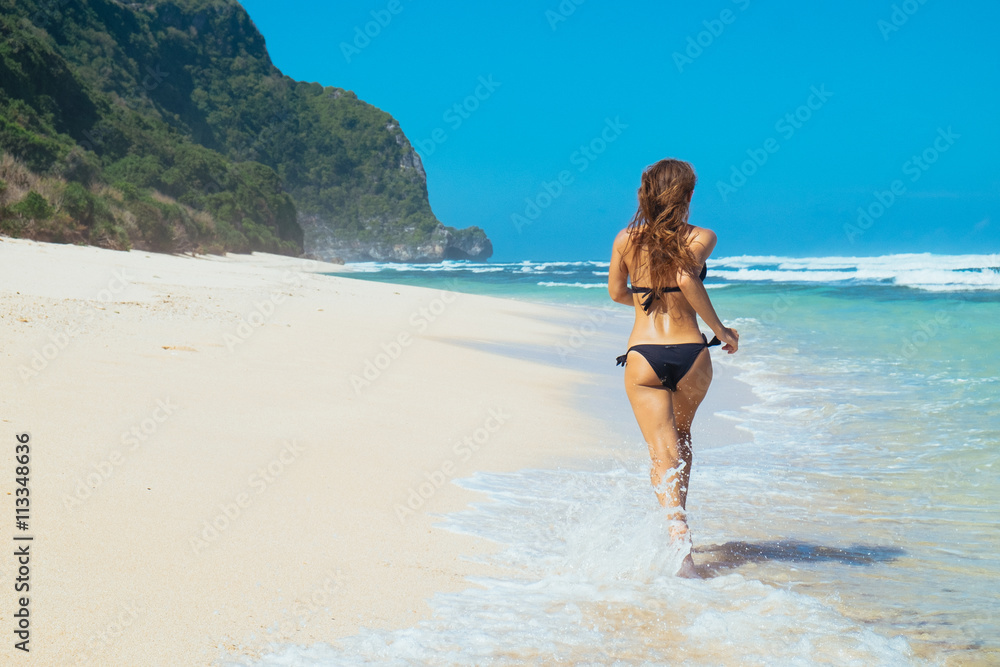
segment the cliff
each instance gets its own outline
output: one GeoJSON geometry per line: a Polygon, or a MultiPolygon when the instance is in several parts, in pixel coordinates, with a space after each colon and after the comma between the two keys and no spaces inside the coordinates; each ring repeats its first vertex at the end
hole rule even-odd
{"type": "Polygon", "coordinates": [[[0,151],[0,232],[37,238],[169,251],[263,250],[349,260],[433,261],[453,257],[487,258],[493,250],[481,228],[446,228],[432,213],[427,199],[426,178],[419,158],[393,118],[342,89],[294,81],[272,65],[263,38],[241,6],[233,0],[159,0],[131,5],[110,0],[0,0],[0,151]]]}

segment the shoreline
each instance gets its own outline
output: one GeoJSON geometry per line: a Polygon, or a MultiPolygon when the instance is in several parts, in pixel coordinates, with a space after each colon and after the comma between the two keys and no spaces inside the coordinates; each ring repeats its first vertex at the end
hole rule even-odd
{"type": "Polygon", "coordinates": [[[32,635],[36,664],[63,664],[70,654],[87,655],[104,664],[163,664],[183,655],[202,665],[233,653],[255,656],[271,642],[326,643],[367,628],[407,627],[428,615],[431,595],[470,587],[469,577],[491,573],[468,558],[495,548],[484,540],[433,528],[434,515],[458,511],[483,496],[446,482],[482,471],[581,465],[608,454],[609,443],[596,436],[608,425],[580,408],[576,388],[594,382],[588,371],[500,353],[498,346],[521,350],[548,348],[565,339],[579,311],[512,300],[322,275],[345,267],[271,255],[187,257],[42,243],[2,237],[0,241],[1,327],[8,370],[0,389],[5,439],[27,431],[35,444],[32,473],[33,529],[39,536],[34,607],[45,620],[32,635]]]}

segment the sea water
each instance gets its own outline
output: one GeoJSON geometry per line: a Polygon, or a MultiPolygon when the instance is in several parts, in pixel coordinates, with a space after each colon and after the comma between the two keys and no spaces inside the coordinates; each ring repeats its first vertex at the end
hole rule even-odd
{"type": "MultiPolygon", "coordinates": [[[[739,354],[712,354],[752,387],[756,402],[724,415],[752,436],[746,442],[696,450],[688,511],[702,581],[672,577],[683,555],[671,544],[650,488],[643,443],[624,443],[620,455],[584,470],[528,470],[512,473],[480,473],[455,483],[486,493],[490,500],[441,519],[440,527],[492,539],[504,547],[486,559],[516,574],[503,579],[478,579],[464,592],[434,596],[432,618],[398,631],[368,630],[329,645],[277,647],[255,665],[424,664],[688,664],[795,665],[1000,664],[1000,619],[997,600],[1000,554],[997,507],[1000,502],[1000,353],[1000,255],[938,256],[925,254],[861,258],[736,257],[710,260],[707,285],[718,313],[742,334],[739,354]]],[[[355,264],[353,277],[603,309],[607,303],[607,261],[494,263],[448,262],[427,265],[355,264]]]]}

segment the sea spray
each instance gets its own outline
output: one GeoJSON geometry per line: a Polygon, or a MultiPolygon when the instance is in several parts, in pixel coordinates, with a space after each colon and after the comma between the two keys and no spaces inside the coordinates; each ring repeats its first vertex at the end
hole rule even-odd
{"type": "Polygon", "coordinates": [[[654,662],[715,665],[739,659],[745,664],[814,663],[905,665],[913,663],[906,640],[882,637],[815,599],[731,574],[701,581],[672,577],[685,553],[670,541],[668,526],[640,463],[627,467],[604,461],[594,470],[528,470],[512,473],[479,473],[456,482],[491,498],[468,510],[443,517],[443,528],[500,542],[504,548],[481,560],[505,567],[506,577],[477,577],[466,591],[433,596],[433,616],[409,628],[393,631],[368,629],[336,643],[310,646],[278,645],[260,660],[232,659],[223,665],[478,664],[654,662]]]}

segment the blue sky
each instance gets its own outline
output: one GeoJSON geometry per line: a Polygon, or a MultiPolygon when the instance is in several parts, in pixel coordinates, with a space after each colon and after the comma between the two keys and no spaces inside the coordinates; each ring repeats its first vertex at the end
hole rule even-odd
{"type": "Polygon", "coordinates": [[[1000,253],[1000,132],[996,121],[1000,99],[1000,53],[994,27],[1000,23],[1000,2],[846,0],[835,3],[747,0],[682,3],[569,0],[471,3],[395,0],[316,2],[301,0],[244,0],[243,4],[266,39],[273,62],[292,78],[345,88],[395,117],[424,160],[432,209],[445,225],[483,227],[494,243],[496,261],[606,259],[614,236],[633,216],[641,170],[663,156],[691,161],[699,176],[690,220],[719,234],[718,257],[748,254],[869,256],[895,252],[1000,253]]]}

